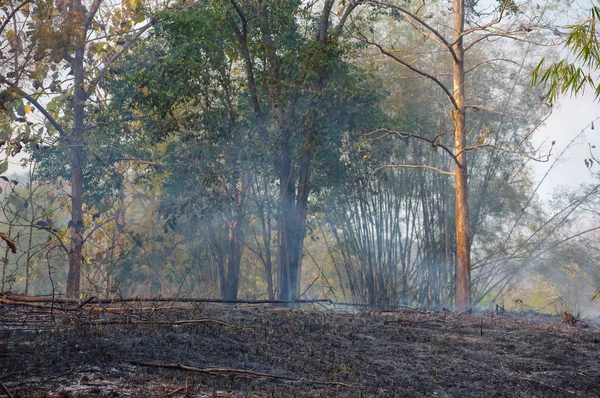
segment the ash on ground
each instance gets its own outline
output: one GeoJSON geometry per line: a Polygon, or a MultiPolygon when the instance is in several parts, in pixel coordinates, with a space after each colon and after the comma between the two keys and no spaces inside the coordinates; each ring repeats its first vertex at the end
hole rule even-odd
{"type": "Polygon", "coordinates": [[[600,327],[581,321],[569,326],[560,317],[529,314],[461,314],[412,310],[384,312],[368,311],[353,313],[324,312],[313,309],[294,310],[268,307],[231,307],[200,305],[185,307],[166,306],[149,308],[37,308],[0,304],[0,380],[8,393],[16,397],[487,397],[600,397],[600,327]]]}

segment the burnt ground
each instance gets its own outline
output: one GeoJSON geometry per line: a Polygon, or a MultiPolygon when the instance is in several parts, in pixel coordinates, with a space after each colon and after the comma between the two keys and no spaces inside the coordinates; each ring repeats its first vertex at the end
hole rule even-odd
{"type": "Polygon", "coordinates": [[[561,323],[561,317],[530,314],[463,314],[417,311],[339,313],[318,311],[314,308],[295,310],[267,307],[231,307],[202,305],[109,311],[49,309],[0,304],[0,380],[13,397],[425,397],[600,397],[600,327],[580,321],[573,326],[561,323]]]}

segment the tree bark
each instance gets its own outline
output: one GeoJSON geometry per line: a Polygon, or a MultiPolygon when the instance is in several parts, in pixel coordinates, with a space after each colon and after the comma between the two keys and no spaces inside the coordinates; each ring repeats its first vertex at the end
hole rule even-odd
{"type": "Polygon", "coordinates": [[[229,223],[228,244],[229,248],[228,249],[227,268],[225,278],[226,278],[223,282],[225,285],[223,299],[228,300],[237,300],[238,296],[239,277],[242,249],[239,235],[240,233],[242,223],[236,218],[229,223]]]}
{"type": "Polygon", "coordinates": [[[296,299],[294,295],[295,290],[294,286],[299,282],[297,278],[298,264],[298,260],[296,257],[297,250],[294,250],[294,246],[297,242],[296,232],[297,228],[297,221],[295,205],[295,173],[293,169],[292,157],[289,146],[290,144],[289,130],[284,129],[281,139],[279,161],[279,185],[280,183],[278,224],[279,248],[280,290],[280,300],[285,301],[292,301],[296,299]]]}
{"type": "Polygon", "coordinates": [[[454,151],[457,161],[455,168],[456,212],[456,277],[455,310],[463,311],[471,307],[470,249],[470,236],[468,203],[467,158],[465,149],[466,145],[466,128],[465,95],[464,85],[465,81],[464,52],[462,34],[464,30],[464,21],[465,15],[464,0],[453,0],[454,20],[454,42],[453,47],[454,51],[453,74],[455,109],[453,113],[455,129],[454,134],[455,140],[454,151]]]}
{"type": "Polygon", "coordinates": [[[249,186],[251,182],[251,178],[248,173],[238,181],[236,191],[236,199],[235,208],[228,224],[229,229],[228,236],[228,249],[227,268],[225,277],[226,279],[221,282],[225,284],[223,299],[228,300],[237,300],[238,296],[240,269],[243,247],[243,233],[242,228],[246,212],[247,192],[249,186]]]}
{"type": "Polygon", "coordinates": [[[267,295],[270,300],[274,300],[273,270],[271,252],[271,214],[269,210],[268,213],[265,213],[265,208],[263,204],[261,204],[258,210],[258,214],[261,221],[262,234],[263,242],[265,253],[265,268],[267,283],[267,295]]]}
{"type": "MultiPolygon", "coordinates": [[[[79,37],[74,39],[75,53],[70,63],[74,76],[73,113],[72,129],[67,139],[69,146],[69,157],[71,172],[71,238],[69,254],[69,269],[67,279],[67,297],[74,298],[79,297],[82,254],[84,241],[82,233],[83,228],[83,146],[85,107],[87,96],[84,85],[85,73],[84,65],[85,43],[85,28],[81,26],[79,37]]],[[[78,17],[85,21],[86,13],[85,9],[80,3],[74,6],[75,10],[83,14],[78,17]]]]}

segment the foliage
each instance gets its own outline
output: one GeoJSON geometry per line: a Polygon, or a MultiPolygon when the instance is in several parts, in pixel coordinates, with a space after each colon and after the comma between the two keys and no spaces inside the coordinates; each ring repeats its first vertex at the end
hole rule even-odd
{"type": "MultiPolygon", "coordinates": [[[[18,253],[5,255],[3,283],[34,292],[64,289],[69,258],[75,257],[70,240],[80,242],[81,293],[97,296],[186,294],[235,298],[282,297],[288,268],[302,276],[297,295],[334,297],[378,306],[403,304],[436,307],[452,305],[456,240],[452,174],[455,162],[442,147],[452,148],[454,126],[446,105],[451,63],[432,46],[423,43],[423,32],[406,23],[412,12],[443,36],[453,34],[445,27],[449,12],[444,2],[421,4],[344,1],[305,2],[294,0],[179,2],[151,15],[159,5],[135,0],[117,6],[102,2],[81,2],[87,13],[101,5],[88,23],[77,9],[62,1],[1,4],[0,11],[17,17],[0,28],[6,51],[0,54],[0,140],[6,147],[0,171],[5,173],[11,156],[19,154],[36,170],[28,185],[2,181],[1,231],[16,243],[18,253]],[[425,69],[439,80],[434,84],[375,54],[365,40],[401,55],[411,66],[425,69]],[[73,202],[79,188],[83,203],[73,202]],[[416,143],[407,133],[424,138],[416,143]],[[73,221],[79,205],[80,223],[73,221]]],[[[525,44],[507,49],[488,39],[478,20],[495,17],[480,12],[476,1],[467,3],[467,67],[466,149],[468,153],[474,302],[491,302],[521,270],[546,258],[545,245],[559,241],[571,207],[547,215],[538,204],[525,156],[536,156],[528,138],[547,110],[537,89],[528,89],[522,76],[527,64],[490,62],[531,56],[525,44]]],[[[516,27],[515,38],[526,36],[531,26],[519,27],[529,9],[519,2],[501,1],[494,4],[507,15],[494,32],[516,27]]],[[[583,46],[589,27],[569,44],[583,46]]],[[[584,54],[596,50],[589,42],[584,54]]]]}
{"type": "Polygon", "coordinates": [[[591,75],[600,69],[600,45],[598,38],[597,26],[600,20],[600,8],[595,6],[590,9],[588,18],[570,27],[570,32],[564,45],[569,49],[570,55],[575,57],[572,63],[567,58],[547,65],[544,58],[540,61],[532,73],[533,80],[532,85],[539,84],[547,87],[546,96],[550,103],[554,103],[560,95],[566,92],[570,92],[575,95],[583,92],[587,86],[594,90],[596,99],[600,96],[600,82],[591,75]]]}

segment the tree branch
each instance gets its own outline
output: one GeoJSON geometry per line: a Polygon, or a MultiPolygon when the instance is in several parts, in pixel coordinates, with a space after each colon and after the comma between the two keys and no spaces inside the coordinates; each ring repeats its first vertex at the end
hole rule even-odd
{"type": "Polygon", "coordinates": [[[523,152],[519,152],[518,150],[514,149],[505,148],[491,144],[484,144],[480,145],[470,146],[464,149],[465,152],[477,149],[489,148],[497,150],[502,152],[515,154],[534,161],[543,163],[548,162],[552,154],[552,147],[548,153],[548,154],[540,156],[536,158],[523,152]]]}
{"type": "Polygon", "coordinates": [[[453,44],[449,43],[443,35],[442,35],[434,28],[415,14],[400,6],[384,1],[373,0],[368,2],[370,3],[377,4],[395,9],[405,15],[409,17],[428,30],[440,41],[451,54],[455,62],[459,61],[455,52],[453,49],[453,44]]]}
{"type": "Polygon", "coordinates": [[[92,4],[89,11],[88,15],[84,24],[84,32],[87,32],[89,29],[98,10],[103,0],[95,0],[92,4]]]}
{"type": "Polygon", "coordinates": [[[22,97],[26,99],[35,106],[52,125],[57,131],[61,136],[66,136],[63,128],[48,112],[35,98],[28,94],[19,87],[9,81],[3,76],[0,75],[0,82],[7,85],[18,94],[22,97]]]}
{"type": "Polygon", "coordinates": [[[458,104],[457,104],[453,94],[439,79],[432,75],[417,68],[416,68],[397,56],[386,50],[379,44],[371,41],[359,31],[359,34],[367,44],[372,45],[378,48],[381,53],[393,59],[397,62],[418,74],[431,80],[439,86],[445,93],[452,103],[454,108],[458,110],[458,104]]]}
{"type": "Polygon", "coordinates": [[[522,38],[514,36],[515,31],[511,33],[507,32],[499,32],[497,33],[490,33],[483,35],[469,44],[469,45],[465,47],[464,51],[466,52],[470,50],[473,46],[484,40],[494,37],[506,38],[517,41],[525,43],[530,43],[539,46],[547,47],[553,44],[545,44],[522,38]]]}
{"type": "Polygon", "coordinates": [[[157,114],[152,114],[148,115],[138,116],[128,115],[119,119],[111,120],[106,122],[102,122],[91,124],[86,125],[85,128],[88,129],[92,129],[100,127],[108,126],[114,124],[116,124],[128,121],[136,121],[145,120],[150,118],[156,115],[157,114]]]}
{"type": "Polygon", "coordinates": [[[100,80],[108,70],[111,65],[122,55],[151,27],[156,23],[155,19],[151,19],[149,23],[139,29],[133,37],[122,46],[122,48],[110,57],[104,62],[105,66],[101,69],[97,76],[89,83],[89,87],[86,91],[86,97],[89,98],[95,89],[100,80]]]}
{"type": "Polygon", "coordinates": [[[388,164],[386,165],[380,166],[375,169],[371,174],[373,174],[379,170],[386,168],[414,168],[427,169],[435,171],[442,174],[453,176],[455,176],[455,173],[432,166],[427,165],[409,164],[388,164]]]}
{"type": "MultiPolygon", "coordinates": [[[[484,31],[495,25],[499,24],[502,20],[504,16],[504,12],[506,11],[506,7],[511,3],[508,1],[504,1],[502,6],[500,10],[498,18],[495,19],[484,25],[479,26],[469,29],[465,30],[461,33],[460,38],[462,38],[474,32],[480,31],[484,31]]],[[[456,45],[456,40],[453,44],[451,45],[456,45]]]]}
{"type": "Polygon", "coordinates": [[[345,9],[343,14],[338,23],[334,29],[334,36],[339,36],[345,25],[347,21],[347,20],[351,14],[358,5],[364,4],[364,0],[357,0],[359,1],[354,1],[345,9]]]}
{"type": "Polygon", "coordinates": [[[462,167],[458,159],[457,155],[455,155],[451,149],[441,143],[437,142],[439,135],[431,139],[415,134],[403,132],[396,131],[384,128],[381,128],[368,133],[368,135],[375,134],[379,132],[387,133],[382,136],[377,138],[381,138],[387,135],[397,135],[401,137],[408,137],[413,138],[427,142],[431,144],[433,148],[439,147],[449,154],[456,164],[462,167]]]}
{"type": "Polygon", "coordinates": [[[3,32],[7,25],[12,19],[19,10],[31,1],[29,0],[25,0],[17,6],[12,12],[7,15],[6,19],[2,24],[0,27],[0,34],[3,32]]]}

